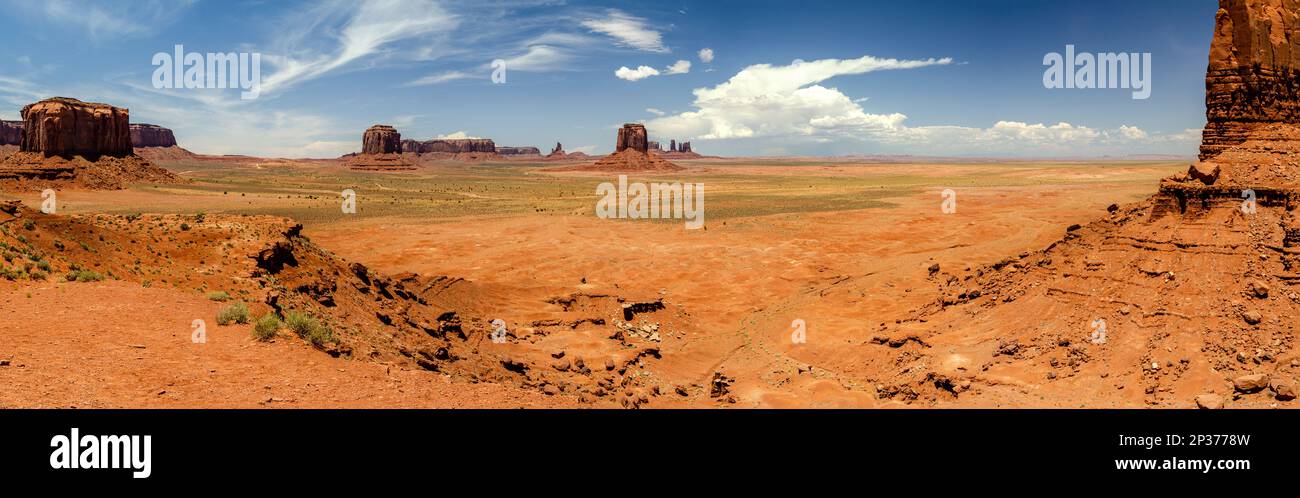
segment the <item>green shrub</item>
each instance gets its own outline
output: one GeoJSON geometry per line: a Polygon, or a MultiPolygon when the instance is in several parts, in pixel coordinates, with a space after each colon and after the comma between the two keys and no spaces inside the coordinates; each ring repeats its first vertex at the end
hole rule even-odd
{"type": "Polygon", "coordinates": [[[333,331],[327,326],[322,324],[315,318],[307,314],[294,311],[290,311],[286,316],[285,321],[288,327],[298,335],[316,346],[321,346],[334,340],[333,331]]]}
{"type": "Polygon", "coordinates": [[[24,229],[31,231],[35,229],[35,222],[32,220],[25,220],[23,224],[24,229]]]}
{"type": "Polygon", "coordinates": [[[242,324],[247,324],[250,320],[250,313],[246,305],[241,302],[237,302],[223,308],[217,315],[217,323],[222,326],[229,325],[233,323],[242,324]]]}
{"type": "Polygon", "coordinates": [[[210,300],[220,302],[224,302],[229,300],[231,296],[227,292],[223,291],[214,291],[206,294],[206,298],[210,300]]]}
{"type": "Polygon", "coordinates": [[[29,273],[29,278],[32,280],[45,280],[48,276],[47,272],[40,270],[35,270],[29,273]]]}
{"type": "Polygon", "coordinates": [[[276,333],[283,324],[274,313],[268,313],[256,321],[253,332],[253,336],[258,340],[263,342],[268,341],[275,337],[276,333]]]}
{"type": "Polygon", "coordinates": [[[66,275],[66,281],[85,282],[92,282],[104,280],[104,276],[97,272],[90,270],[77,270],[75,269],[66,275]]]}

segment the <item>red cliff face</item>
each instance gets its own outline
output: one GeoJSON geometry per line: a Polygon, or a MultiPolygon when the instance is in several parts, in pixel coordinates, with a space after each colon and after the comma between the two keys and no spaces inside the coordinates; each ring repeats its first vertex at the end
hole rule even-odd
{"type": "Polygon", "coordinates": [[[374,125],[365,131],[363,135],[363,146],[362,153],[371,155],[382,154],[397,153],[402,151],[401,145],[402,141],[400,135],[394,127],[386,125],[374,125]]]}
{"type": "Polygon", "coordinates": [[[434,139],[425,141],[405,140],[401,142],[401,151],[412,153],[485,153],[494,154],[498,152],[497,147],[492,139],[434,139]]]}
{"type": "Polygon", "coordinates": [[[22,138],[24,125],[22,121],[0,121],[0,145],[20,145],[22,138]]]}
{"type": "Polygon", "coordinates": [[[135,147],[169,147],[178,146],[172,130],[155,125],[149,124],[130,124],[130,132],[132,145],[135,147]]]}
{"type": "Polygon", "coordinates": [[[645,126],[641,124],[625,124],[618,132],[615,150],[616,153],[621,152],[626,149],[633,149],[643,153],[648,152],[648,135],[645,126]]]}
{"type": "Polygon", "coordinates": [[[49,156],[73,157],[80,156],[90,160],[95,160],[102,156],[123,157],[133,155],[129,125],[129,110],[102,104],[83,102],[75,99],[59,97],[45,100],[24,107],[21,112],[25,129],[20,146],[22,152],[37,152],[49,156]]]}
{"type": "Polygon", "coordinates": [[[1201,160],[1209,159],[1253,136],[1275,133],[1277,124],[1300,125],[1300,0],[1220,0],[1220,8],[1216,15],[1216,26],[1210,53],[1206,82],[1207,125],[1203,133],[1201,160]]]}

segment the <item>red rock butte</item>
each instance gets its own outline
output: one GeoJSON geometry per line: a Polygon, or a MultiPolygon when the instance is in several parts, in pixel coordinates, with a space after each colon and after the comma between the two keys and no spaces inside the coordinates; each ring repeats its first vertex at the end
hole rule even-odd
{"type": "Polygon", "coordinates": [[[95,160],[102,156],[125,157],[132,155],[132,147],[128,110],[104,104],[83,102],[72,98],[56,97],[25,106],[21,112],[25,128],[19,150],[26,152],[42,153],[46,156],[60,156],[66,158],[81,156],[89,160],[95,160]]]}
{"type": "Polygon", "coordinates": [[[374,125],[365,131],[363,135],[363,143],[362,154],[388,154],[401,152],[401,135],[394,127],[387,125],[374,125]]]}

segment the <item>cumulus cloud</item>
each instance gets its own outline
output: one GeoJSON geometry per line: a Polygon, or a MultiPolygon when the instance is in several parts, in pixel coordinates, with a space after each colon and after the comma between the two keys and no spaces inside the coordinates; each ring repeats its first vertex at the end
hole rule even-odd
{"type": "Polygon", "coordinates": [[[660,74],[658,70],[652,67],[642,65],[635,69],[631,69],[625,66],[621,67],[615,71],[615,77],[629,81],[637,81],[652,76],[656,76],[660,74]]]}
{"type": "Polygon", "coordinates": [[[872,71],[907,69],[950,64],[952,59],[900,60],[866,56],[856,59],[827,59],[809,62],[798,61],[782,66],[762,64],[747,67],[725,82],[711,88],[694,89],[696,110],[652,120],[649,125],[665,136],[688,136],[703,139],[719,139],[782,135],[812,135],[820,130],[849,127],[862,128],[888,128],[900,126],[906,117],[901,114],[868,114],[856,103],[836,89],[823,87],[819,83],[836,76],[867,73],[872,71]]]}
{"type": "Polygon", "coordinates": [[[663,111],[656,108],[645,108],[646,112],[657,115],[658,116],[664,116],[666,113],[663,111]]]}
{"type": "Polygon", "coordinates": [[[464,131],[458,131],[452,133],[436,137],[433,138],[438,139],[478,139],[481,137],[472,136],[468,134],[464,131]]]}
{"type": "Polygon", "coordinates": [[[874,150],[925,151],[948,154],[990,154],[1011,153],[1084,155],[1096,150],[1133,150],[1144,145],[1193,146],[1199,138],[1197,129],[1171,134],[1153,134],[1128,124],[1114,129],[1098,129],[1067,123],[1046,124],[1004,120],[985,128],[960,126],[908,126],[908,116],[900,112],[872,113],[860,106],[866,99],[853,99],[834,88],[820,85],[830,78],[886,70],[900,70],[952,64],[951,59],[896,60],[866,56],[856,59],[829,59],[807,62],[797,60],[787,65],[760,64],[747,67],[725,82],[712,87],[694,89],[694,110],[652,119],[646,125],[657,135],[706,140],[728,141],[767,138],[763,146],[810,144],[821,150],[838,147],[862,150],[861,145],[870,144],[874,150]]]}
{"type": "Polygon", "coordinates": [[[581,21],[581,25],[594,32],[603,34],[616,39],[622,45],[646,52],[666,53],[670,51],[663,45],[661,33],[650,27],[645,19],[631,15],[615,9],[606,12],[606,17],[581,21]]]}
{"type": "Polygon", "coordinates": [[[711,63],[714,58],[714,51],[710,48],[704,48],[698,51],[698,56],[700,61],[706,63],[711,63]]]}
{"type": "Polygon", "coordinates": [[[692,65],[690,61],[686,60],[678,60],[677,62],[667,67],[663,74],[667,75],[682,74],[689,73],[692,65]]]}

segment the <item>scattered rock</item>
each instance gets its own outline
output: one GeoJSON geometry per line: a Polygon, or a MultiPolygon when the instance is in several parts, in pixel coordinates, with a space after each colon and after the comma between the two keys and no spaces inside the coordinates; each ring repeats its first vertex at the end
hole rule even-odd
{"type": "Polygon", "coordinates": [[[1268,377],[1264,374],[1252,374],[1238,377],[1233,380],[1235,390],[1244,393],[1254,393],[1262,390],[1269,386],[1268,377]]]}

